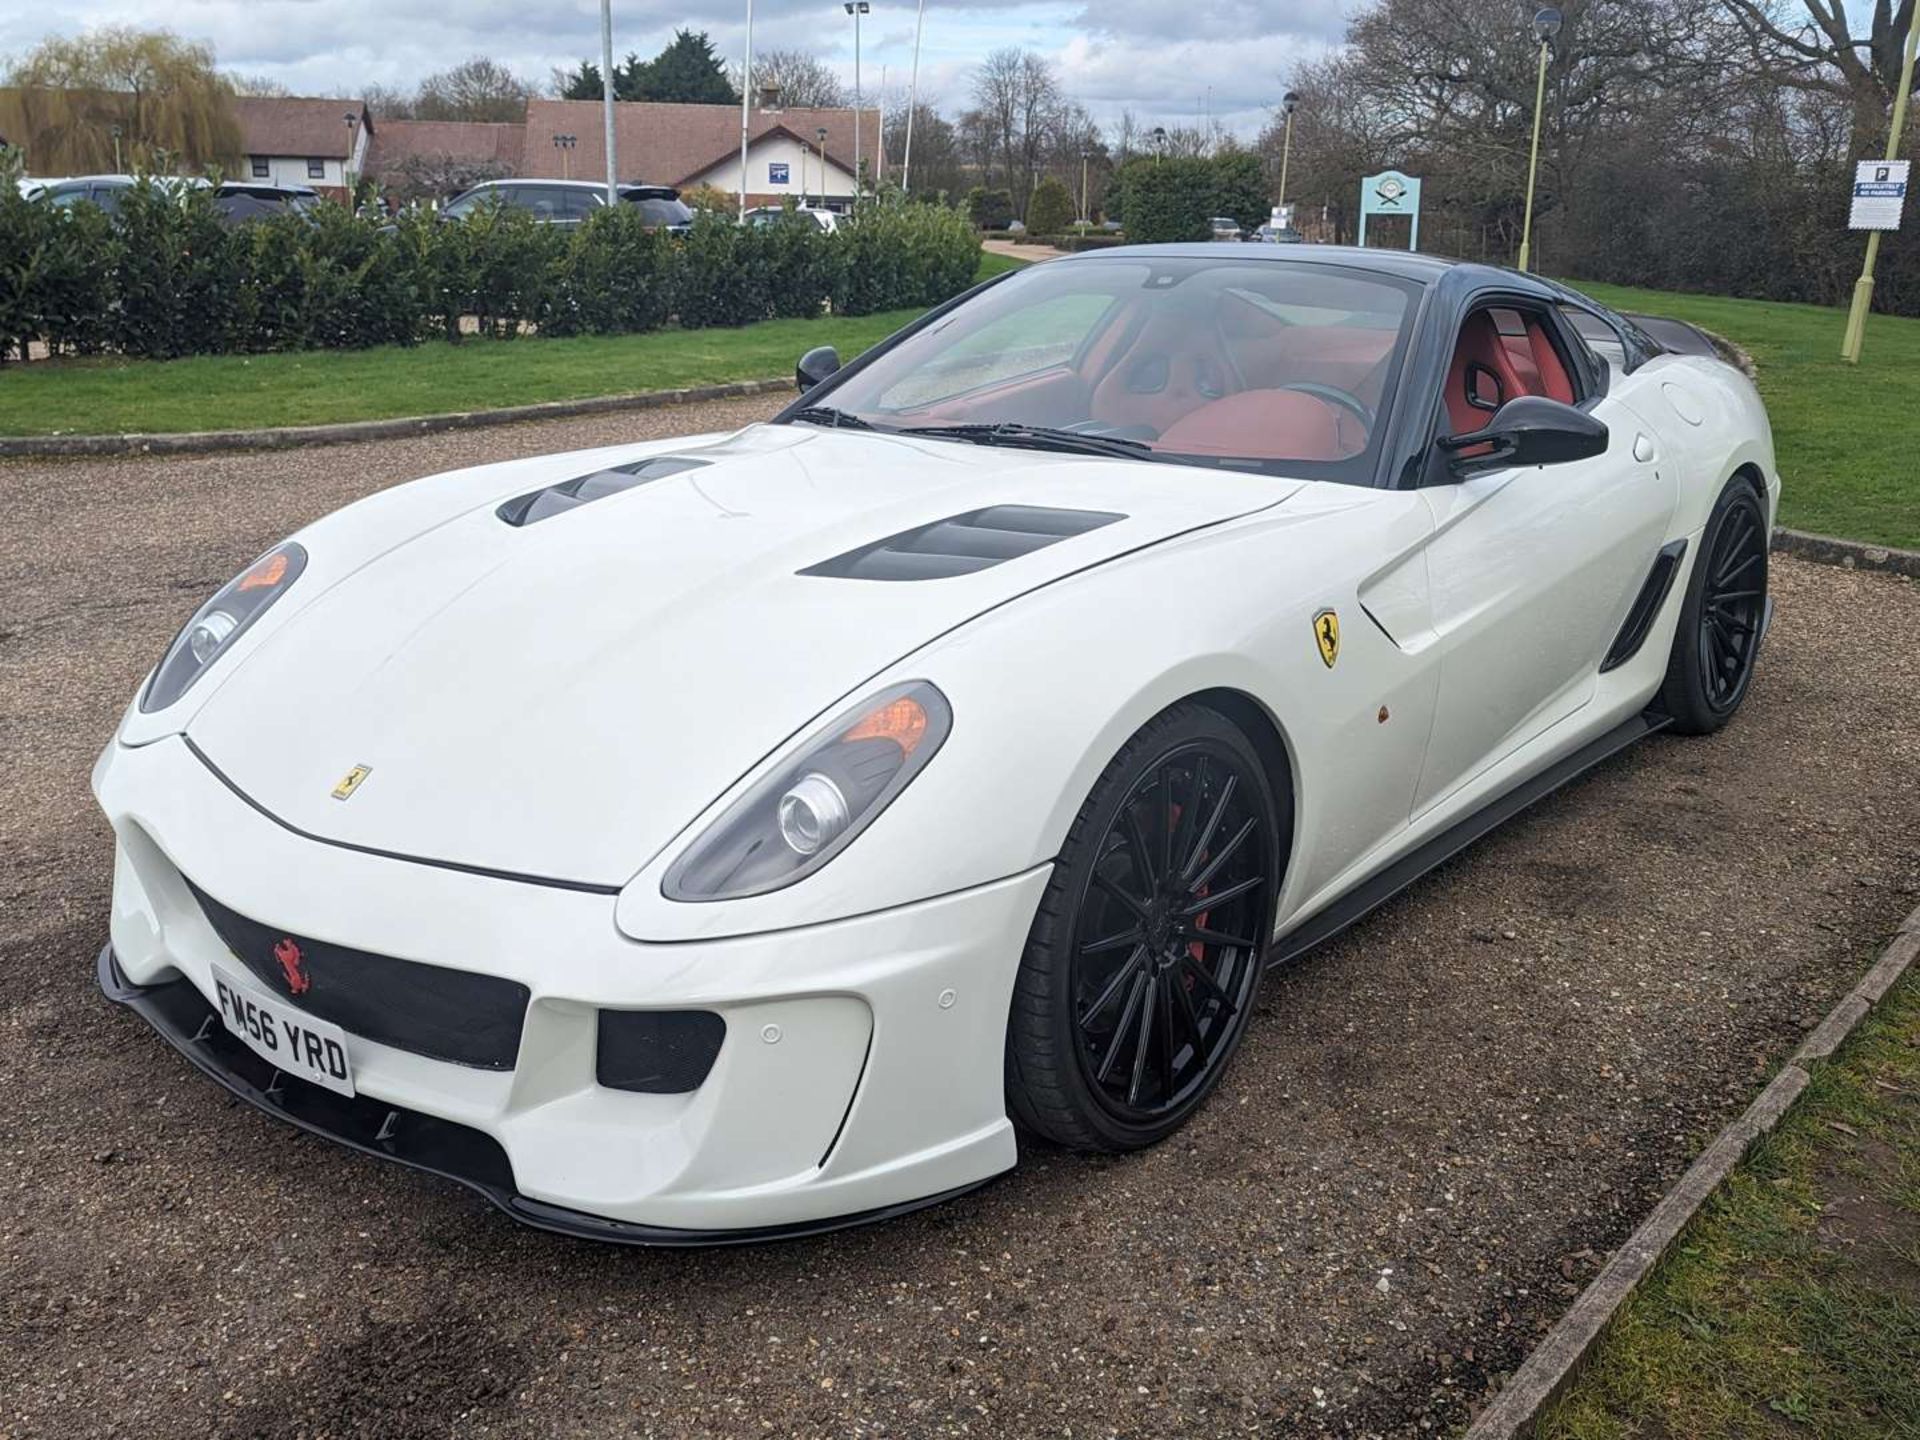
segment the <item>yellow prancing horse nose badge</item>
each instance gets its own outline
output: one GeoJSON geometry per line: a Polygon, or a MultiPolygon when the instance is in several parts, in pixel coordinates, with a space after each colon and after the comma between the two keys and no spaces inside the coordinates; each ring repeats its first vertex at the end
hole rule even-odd
{"type": "Polygon", "coordinates": [[[370,773],[370,767],[365,765],[356,765],[348,772],[333,789],[331,793],[334,799],[344,801],[350,798],[370,773]]]}
{"type": "Polygon", "coordinates": [[[1321,657],[1328,668],[1332,668],[1338,657],[1340,646],[1340,630],[1337,612],[1330,608],[1320,610],[1313,618],[1313,628],[1321,657]]]}

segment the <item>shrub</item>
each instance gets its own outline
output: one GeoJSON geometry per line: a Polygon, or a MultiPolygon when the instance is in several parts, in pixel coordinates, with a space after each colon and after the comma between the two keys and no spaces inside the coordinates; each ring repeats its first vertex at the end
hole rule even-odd
{"type": "Polygon", "coordinates": [[[543,335],[639,333],[666,324],[674,303],[675,249],[667,233],[647,228],[637,208],[623,205],[597,208],[575,232],[557,263],[540,325],[543,335]]]}
{"type": "Polygon", "coordinates": [[[967,220],[955,211],[932,205],[910,204],[899,206],[870,206],[843,220],[834,238],[838,253],[832,304],[836,313],[854,315],[939,303],[969,286],[979,265],[979,240],[967,220]]]}
{"type": "Polygon", "coordinates": [[[976,185],[969,191],[965,199],[966,215],[976,228],[984,230],[1003,230],[1013,221],[1014,213],[1010,191],[1003,189],[990,190],[976,185]]]}
{"type": "Polygon", "coordinates": [[[1042,180],[1035,188],[1030,199],[1026,224],[1030,233],[1038,235],[1054,235],[1065,231],[1077,217],[1072,196],[1065,185],[1057,179],[1050,177],[1042,180]]]}
{"type": "Polygon", "coordinates": [[[1230,216],[1243,226],[1255,226],[1269,218],[1270,209],[1266,179],[1260,156],[1248,151],[1229,151],[1210,158],[1136,158],[1122,167],[1114,183],[1114,208],[1132,241],[1147,243],[1207,239],[1212,216],[1230,216]]]}
{"type": "Polygon", "coordinates": [[[152,359],[225,351],[233,337],[238,301],[234,234],[222,226],[209,189],[162,184],[145,175],[119,197],[110,252],[116,273],[117,312],[112,343],[123,353],[152,359]]]}
{"type": "Polygon", "coordinates": [[[681,324],[688,328],[744,325],[771,315],[770,260],[773,247],[768,229],[738,226],[731,218],[702,212],[680,244],[676,311],[681,324]]]}

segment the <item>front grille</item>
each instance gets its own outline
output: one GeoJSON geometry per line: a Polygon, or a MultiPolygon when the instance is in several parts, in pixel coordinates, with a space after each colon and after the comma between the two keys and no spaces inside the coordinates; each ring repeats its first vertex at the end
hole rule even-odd
{"type": "Polygon", "coordinates": [[[706,1080],[725,1037],[726,1025],[722,1016],[708,1011],[628,1011],[598,1011],[596,1066],[596,1082],[605,1087],[650,1094],[679,1094],[694,1091],[706,1080]]]}
{"type": "Polygon", "coordinates": [[[237,913],[188,882],[214,930],[236,958],[276,996],[291,997],[298,1008],[369,1040],[437,1060],[490,1070],[511,1070],[515,1064],[530,993],[526,986],[506,979],[365,952],[271,928],[237,913]],[[294,994],[286,954],[305,984],[294,994]]]}

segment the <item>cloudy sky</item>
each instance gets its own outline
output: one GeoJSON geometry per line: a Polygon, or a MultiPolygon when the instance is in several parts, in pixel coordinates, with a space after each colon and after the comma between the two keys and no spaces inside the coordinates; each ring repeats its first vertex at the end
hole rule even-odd
{"type": "MultiPolygon", "coordinates": [[[[928,0],[921,87],[951,112],[966,99],[968,70],[984,53],[1004,45],[1028,46],[1055,58],[1071,92],[1105,121],[1127,106],[1152,123],[1194,123],[1207,112],[1244,134],[1258,130],[1289,69],[1338,41],[1345,0],[928,0]]],[[[55,7],[0,3],[0,55],[23,53],[53,29],[66,33],[108,22],[163,29],[212,43],[223,68],[276,79],[298,94],[346,94],[372,83],[408,88],[422,75],[474,54],[485,54],[544,84],[551,69],[598,53],[598,0],[86,0],[61,0],[55,7]]],[[[615,51],[654,54],[678,25],[707,30],[724,56],[737,59],[743,45],[745,0],[614,0],[615,51]]],[[[852,25],[837,0],[756,0],[755,44],[808,48],[853,79],[852,25]]],[[[903,91],[912,48],[914,0],[877,0],[863,25],[862,72],[868,91],[877,89],[883,65],[889,90],[903,91]]]]}

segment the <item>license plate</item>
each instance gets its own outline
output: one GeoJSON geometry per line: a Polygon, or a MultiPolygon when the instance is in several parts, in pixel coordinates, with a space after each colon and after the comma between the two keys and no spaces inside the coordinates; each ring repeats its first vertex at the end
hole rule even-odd
{"type": "Polygon", "coordinates": [[[343,1031],[337,1026],[310,1016],[254,988],[217,965],[211,967],[220,1014],[226,1028],[267,1061],[290,1074],[346,1096],[355,1096],[343,1031]]]}

